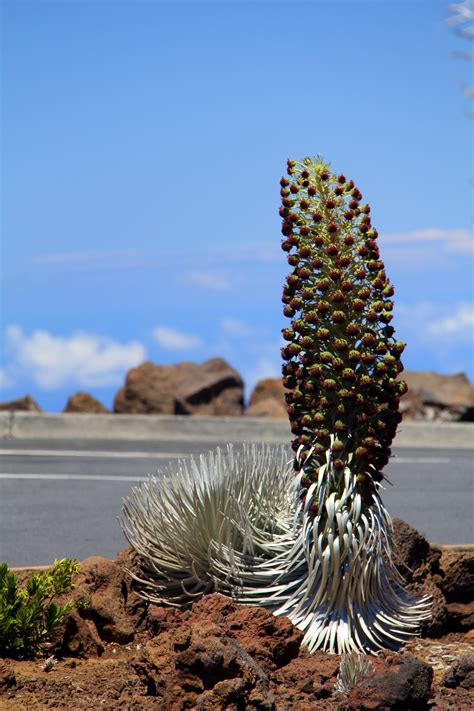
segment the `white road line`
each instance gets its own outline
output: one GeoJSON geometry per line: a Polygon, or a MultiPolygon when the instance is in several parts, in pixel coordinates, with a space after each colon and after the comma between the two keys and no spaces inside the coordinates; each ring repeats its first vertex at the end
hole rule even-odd
{"type": "Polygon", "coordinates": [[[140,482],[144,481],[148,478],[146,475],[140,477],[136,476],[102,475],[86,475],[68,474],[60,473],[56,474],[42,473],[0,473],[0,480],[4,479],[17,480],[64,480],[79,481],[83,480],[92,481],[106,481],[115,482],[119,481],[128,482],[140,482]]]}
{"type": "Polygon", "coordinates": [[[408,464],[412,463],[423,464],[446,464],[452,461],[450,458],[434,457],[402,457],[394,456],[390,461],[390,463],[395,464],[408,464]]]}
{"type": "Polygon", "coordinates": [[[97,451],[89,450],[85,451],[77,450],[30,450],[8,449],[0,449],[0,456],[16,456],[55,457],[103,458],[158,459],[179,459],[188,458],[192,455],[173,452],[169,453],[146,452],[130,451],[126,452],[114,451],[97,451]]]}
{"type": "MultiPolygon", "coordinates": [[[[189,453],[163,452],[152,452],[130,451],[123,452],[117,451],[72,450],[31,450],[9,449],[0,449],[0,456],[47,457],[61,457],[125,459],[156,459],[160,460],[173,459],[187,459],[193,455],[189,453]]],[[[393,464],[446,464],[452,461],[449,457],[407,457],[395,455],[389,462],[393,464]]]]}

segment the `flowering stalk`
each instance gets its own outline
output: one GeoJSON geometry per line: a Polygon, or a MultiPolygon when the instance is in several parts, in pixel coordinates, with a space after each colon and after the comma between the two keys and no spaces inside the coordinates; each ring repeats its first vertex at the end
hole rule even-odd
{"type": "Polygon", "coordinates": [[[283,337],[289,343],[282,350],[284,383],[298,466],[306,462],[302,484],[305,491],[316,480],[317,470],[330,450],[330,468],[341,472],[351,459],[351,471],[358,476],[358,488],[368,502],[376,484],[383,478],[381,471],[391,455],[390,446],[401,418],[398,412],[400,397],[407,389],[405,382],[396,379],[403,367],[399,359],[405,345],[394,338],[394,329],[391,325],[394,289],[386,276],[377,241],[378,233],[372,226],[369,205],[361,203],[362,193],[343,175],[334,175],[320,158],[314,162],[307,158],[301,163],[288,161],[289,178],[281,179],[283,250],[288,252],[288,261],[293,268],[283,289],[284,314],[291,319],[291,327],[283,329],[283,337]]]}
{"type": "Polygon", "coordinates": [[[387,277],[379,252],[377,230],[371,225],[370,206],[362,201],[362,194],[353,181],[332,173],[319,156],[316,160],[288,161],[288,177],[281,178],[282,247],[292,268],[283,290],[284,313],[292,322],[282,333],[287,345],[282,349],[284,382],[295,453],[294,466],[299,476],[304,554],[309,567],[297,591],[293,591],[276,613],[288,615],[306,633],[305,641],[311,649],[321,648],[342,652],[353,650],[368,651],[400,644],[429,613],[428,600],[408,600],[391,559],[392,524],[379,495],[382,470],[391,455],[390,447],[400,420],[399,401],[408,386],[396,378],[403,369],[400,358],[405,345],[395,339],[392,317],[394,290],[387,277]]]}

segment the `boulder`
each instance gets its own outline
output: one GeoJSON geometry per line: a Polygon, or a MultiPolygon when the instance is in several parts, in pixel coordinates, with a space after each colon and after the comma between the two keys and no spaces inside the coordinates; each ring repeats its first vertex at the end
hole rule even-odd
{"type": "Polygon", "coordinates": [[[450,668],[446,672],[441,682],[442,685],[449,688],[456,688],[459,686],[466,689],[470,689],[474,690],[474,654],[469,654],[458,658],[450,668]]]}
{"type": "Polygon", "coordinates": [[[440,576],[438,584],[448,602],[467,603],[472,602],[474,595],[474,550],[458,551],[454,549],[444,548],[440,562],[440,576]]]}
{"type": "Polygon", "coordinates": [[[474,421],[474,387],[463,372],[452,375],[443,375],[428,371],[404,371],[401,377],[408,383],[408,391],[401,400],[401,411],[404,417],[421,420],[470,421],[474,421]]]}
{"type": "Polygon", "coordinates": [[[183,362],[172,365],[157,365],[147,361],[127,372],[125,384],[117,393],[114,403],[114,411],[118,413],[139,414],[177,414],[231,416],[241,415],[243,411],[243,381],[239,374],[224,359],[214,358],[200,365],[192,362],[183,362]]]}
{"type": "Polygon", "coordinates": [[[417,711],[426,707],[431,695],[431,684],[433,677],[433,668],[429,665],[408,654],[406,655],[389,656],[386,660],[373,660],[374,670],[355,684],[349,693],[347,708],[355,711],[383,709],[410,709],[417,711]]]}
{"type": "Polygon", "coordinates": [[[63,411],[65,413],[86,413],[103,414],[110,413],[109,409],[105,407],[102,403],[89,394],[85,392],[78,391],[73,395],[69,397],[63,411]]]}
{"type": "Polygon", "coordinates": [[[30,395],[25,396],[11,401],[0,402],[0,411],[17,411],[40,412],[44,412],[30,395]]]}
{"type": "Polygon", "coordinates": [[[285,390],[281,378],[267,378],[258,382],[251,393],[248,406],[245,415],[258,417],[263,416],[269,417],[284,418],[288,418],[286,403],[284,397],[285,390]]]}

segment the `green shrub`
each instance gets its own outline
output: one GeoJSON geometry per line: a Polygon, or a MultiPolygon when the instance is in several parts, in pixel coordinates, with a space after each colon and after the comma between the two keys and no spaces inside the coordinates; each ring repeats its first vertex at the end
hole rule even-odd
{"type": "Polygon", "coordinates": [[[80,570],[77,561],[71,559],[55,560],[49,570],[31,575],[22,586],[16,574],[9,570],[6,563],[0,564],[0,656],[19,657],[31,657],[38,653],[44,643],[50,641],[55,630],[69,612],[80,604],[75,600],[60,605],[54,598],[75,587],[71,578],[80,570]]]}

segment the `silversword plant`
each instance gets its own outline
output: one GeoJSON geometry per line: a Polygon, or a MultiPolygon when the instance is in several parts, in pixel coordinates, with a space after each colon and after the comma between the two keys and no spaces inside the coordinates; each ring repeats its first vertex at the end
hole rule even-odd
{"type": "Polygon", "coordinates": [[[133,573],[146,599],[182,606],[215,589],[244,602],[264,605],[278,615],[286,615],[305,633],[304,642],[311,651],[321,649],[340,653],[367,652],[400,647],[430,614],[430,600],[410,598],[392,561],[392,523],[380,497],[383,470],[391,454],[390,446],[400,420],[399,401],[407,386],[398,377],[403,369],[400,359],[405,344],[395,339],[392,318],[394,289],[386,276],[368,206],[353,181],[332,172],[322,158],[288,161],[288,175],[281,179],[282,246],[291,268],[283,290],[284,312],[291,322],[284,330],[283,377],[293,438],[291,449],[247,445],[239,453],[230,448],[185,464],[135,488],[123,506],[122,529],[138,555],[138,570],[133,573]]]}

